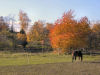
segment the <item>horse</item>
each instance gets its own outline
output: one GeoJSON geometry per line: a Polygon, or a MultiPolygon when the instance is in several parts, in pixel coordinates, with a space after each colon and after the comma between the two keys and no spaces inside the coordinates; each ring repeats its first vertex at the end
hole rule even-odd
{"type": "Polygon", "coordinates": [[[75,59],[76,61],[76,57],[79,57],[79,61],[81,57],[81,63],[83,60],[83,56],[82,51],[73,51],[72,54],[72,63],[75,59]]]}

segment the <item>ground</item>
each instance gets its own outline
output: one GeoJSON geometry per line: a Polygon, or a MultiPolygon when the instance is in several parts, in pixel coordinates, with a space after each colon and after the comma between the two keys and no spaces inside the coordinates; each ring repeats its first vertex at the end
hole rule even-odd
{"type": "Polygon", "coordinates": [[[19,66],[4,66],[0,67],[0,75],[100,75],[100,62],[75,62],[73,63],[66,62],[62,63],[58,63],[46,64],[33,65],[19,66]]]}
{"type": "Polygon", "coordinates": [[[84,60],[85,61],[81,62],[78,60],[72,63],[71,60],[71,55],[58,55],[60,56],[51,53],[47,54],[37,54],[21,53],[12,53],[14,54],[6,53],[8,54],[1,53],[0,58],[0,75],[100,75],[100,55],[92,56],[88,55],[84,55],[84,60]]]}

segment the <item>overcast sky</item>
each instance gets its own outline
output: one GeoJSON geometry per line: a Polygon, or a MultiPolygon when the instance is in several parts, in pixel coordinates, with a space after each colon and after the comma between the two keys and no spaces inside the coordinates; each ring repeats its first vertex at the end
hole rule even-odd
{"type": "Polygon", "coordinates": [[[77,19],[78,18],[79,18],[83,16],[87,16],[90,20],[100,20],[100,0],[0,0],[0,16],[8,16],[9,14],[13,14],[17,16],[18,16],[19,10],[21,9],[28,14],[29,17],[32,21],[43,20],[47,22],[53,22],[57,19],[61,17],[63,13],[69,11],[67,10],[71,9],[75,11],[74,15],[75,14],[77,19]]]}

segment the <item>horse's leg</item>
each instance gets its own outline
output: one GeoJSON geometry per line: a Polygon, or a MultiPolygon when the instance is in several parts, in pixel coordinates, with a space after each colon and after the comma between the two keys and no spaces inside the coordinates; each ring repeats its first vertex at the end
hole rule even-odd
{"type": "Polygon", "coordinates": [[[75,55],[75,59],[76,61],[76,57],[75,55]]]}
{"type": "Polygon", "coordinates": [[[78,56],[79,58],[80,61],[80,56],[78,56]]]}
{"type": "Polygon", "coordinates": [[[81,56],[81,63],[83,60],[83,56],[81,56]]]}
{"type": "Polygon", "coordinates": [[[74,60],[74,55],[72,58],[72,63],[74,60]]]}

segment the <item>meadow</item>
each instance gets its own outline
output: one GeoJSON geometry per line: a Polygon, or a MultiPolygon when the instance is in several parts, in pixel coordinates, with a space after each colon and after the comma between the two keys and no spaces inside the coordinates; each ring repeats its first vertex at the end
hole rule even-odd
{"type": "Polygon", "coordinates": [[[83,58],[84,56],[83,62],[81,62],[77,59],[78,60],[73,63],[72,64],[72,59],[71,55],[59,55],[51,53],[13,53],[5,52],[7,53],[1,52],[0,55],[0,75],[100,75],[100,55],[94,55],[96,56],[88,55],[84,55],[83,58]]]}

